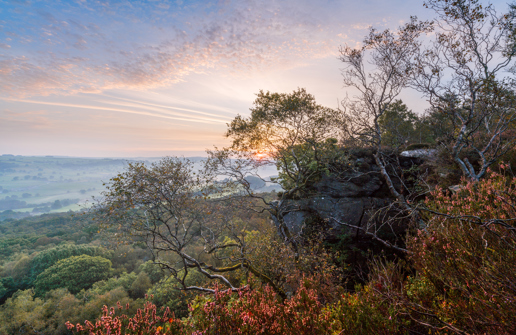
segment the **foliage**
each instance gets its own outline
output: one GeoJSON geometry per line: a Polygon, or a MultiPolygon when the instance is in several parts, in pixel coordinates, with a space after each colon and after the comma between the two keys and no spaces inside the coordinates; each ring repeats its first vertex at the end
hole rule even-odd
{"type": "Polygon", "coordinates": [[[4,295],[6,295],[8,291],[8,289],[4,286],[2,282],[0,282],[0,297],[4,297],[4,295]]]}
{"type": "Polygon", "coordinates": [[[123,289],[118,288],[102,294],[88,294],[84,295],[78,294],[77,297],[69,293],[67,289],[62,288],[48,292],[44,297],[36,297],[33,290],[18,291],[0,307],[0,334],[30,334],[61,335],[70,334],[65,325],[67,321],[75,323],[97,319],[101,314],[102,305],[116,306],[117,301],[124,305],[130,303],[130,308],[125,312],[134,314],[141,303],[138,301],[134,301],[127,297],[127,293],[123,289]]]}
{"type": "Polygon", "coordinates": [[[87,234],[82,231],[83,227],[80,225],[81,219],[72,217],[71,213],[61,213],[57,214],[47,214],[33,217],[29,217],[18,220],[12,219],[8,219],[0,222],[0,256],[8,257],[17,252],[21,252],[31,248],[34,243],[40,238],[44,236],[50,238],[58,236],[59,240],[53,240],[56,244],[62,241],[76,241],[87,234]]]}
{"type": "Polygon", "coordinates": [[[27,235],[17,235],[19,236],[4,238],[0,239],[0,252],[3,257],[8,257],[13,255],[16,253],[24,251],[31,248],[36,241],[40,237],[32,235],[33,236],[27,235]]]}
{"type": "Polygon", "coordinates": [[[267,286],[261,289],[241,291],[237,295],[227,291],[217,291],[212,300],[204,301],[200,300],[200,304],[194,302],[191,308],[192,316],[189,320],[196,331],[203,334],[235,334],[239,333],[250,334],[321,334],[325,332],[327,325],[322,314],[323,306],[318,300],[316,291],[310,288],[308,279],[300,290],[290,299],[282,301],[272,289],[267,286]]]}
{"type": "MultiPolygon", "coordinates": [[[[85,320],[84,325],[78,323],[75,325],[69,322],[66,323],[67,328],[75,334],[95,334],[99,335],[118,334],[124,334],[128,335],[133,334],[153,334],[157,335],[168,334],[182,334],[184,327],[180,321],[176,319],[170,312],[168,308],[163,312],[163,316],[159,316],[156,306],[149,302],[145,302],[143,309],[138,309],[134,317],[129,317],[122,313],[124,307],[118,302],[117,308],[111,307],[103,306],[102,311],[102,317],[97,322],[93,323],[85,320]]],[[[125,308],[127,310],[130,306],[127,304],[125,308]]]]}
{"type": "Polygon", "coordinates": [[[41,295],[53,289],[64,287],[74,294],[79,292],[80,290],[90,288],[95,282],[109,278],[111,275],[111,262],[103,257],[95,256],[82,255],[80,256],[72,256],[59,261],[55,264],[39,274],[35,282],[35,288],[37,295],[41,295]]]}
{"type": "MultiPolygon", "coordinates": [[[[34,286],[34,282],[39,274],[59,260],[72,256],[76,256],[84,254],[92,256],[99,255],[110,258],[112,254],[104,249],[95,246],[67,244],[62,244],[56,247],[53,243],[48,244],[41,241],[55,240],[62,241],[56,237],[52,237],[42,236],[42,237],[31,239],[31,243],[27,244],[25,251],[33,252],[31,254],[21,253],[15,254],[5,260],[0,270],[0,281],[6,289],[0,296],[0,301],[4,300],[18,290],[25,290],[34,286]],[[41,248],[48,248],[41,251],[41,248]]],[[[20,241],[17,239],[11,239],[8,241],[20,241]]],[[[42,222],[38,220],[31,220],[34,222],[42,222]]],[[[65,222],[71,223],[67,219],[65,222]]],[[[10,246],[8,249],[13,250],[10,246]]],[[[49,222],[45,219],[44,222],[49,222]]]]}
{"type": "Polygon", "coordinates": [[[76,319],[79,305],[78,300],[65,289],[60,289],[51,292],[44,300],[40,298],[35,297],[33,290],[19,291],[6,301],[0,308],[0,333],[5,334],[64,334],[66,330],[63,323],[70,319],[76,319]]]}
{"type": "Polygon", "coordinates": [[[165,277],[166,273],[158,266],[151,261],[149,260],[139,266],[138,271],[142,271],[144,272],[148,275],[150,279],[152,284],[154,284],[158,282],[165,277]]]}
{"type": "Polygon", "coordinates": [[[341,296],[341,299],[334,304],[326,306],[327,317],[330,322],[328,334],[358,334],[362,335],[371,334],[409,334],[410,321],[401,315],[399,306],[395,305],[378,294],[378,290],[383,288],[379,282],[370,281],[365,287],[357,287],[355,293],[346,293],[341,296]]]}
{"type": "Polygon", "coordinates": [[[511,176],[507,170],[508,166],[501,164],[501,173],[491,172],[488,178],[477,183],[463,182],[460,192],[452,195],[437,189],[426,203],[431,210],[442,214],[434,215],[425,231],[418,231],[417,235],[409,239],[409,248],[413,253],[410,258],[419,275],[416,283],[424,284],[427,292],[413,295],[424,302],[424,309],[418,311],[435,315],[465,332],[509,334],[515,332],[516,318],[510,311],[516,307],[516,291],[513,286],[516,276],[512,264],[516,263],[516,236],[514,232],[516,225],[516,177],[511,176]],[[431,305],[425,297],[425,293],[434,301],[431,305]]]}
{"type": "Polygon", "coordinates": [[[328,138],[324,141],[320,142],[308,142],[291,147],[288,151],[284,152],[282,157],[276,163],[278,170],[278,181],[281,186],[287,193],[291,197],[306,197],[308,189],[315,183],[325,176],[332,174],[338,174],[339,171],[334,168],[337,166],[341,167],[350,165],[348,157],[342,149],[337,146],[337,139],[333,138],[328,138]]]}
{"type": "Polygon", "coordinates": [[[152,287],[151,281],[148,275],[144,272],[140,272],[133,282],[130,288],[131,296],[134,298],[143,298],[145,295],[148,289],[152,287]]]}
{"type": "Polygon", "coordinates": [[[124,306],[129,305],[128,313],[135,313],[138,308],[142,307],[143,302],[140,300],[134,300],[129,297],[127,292],[121,287],[117,287],[102,294],[98,294],[89,290],[79,292],[76,296],[80,303],[75,314],[75,317],[68,320],[64,320],[64,322],[69,321],[76,323],[86,320],[98,320],[102,313],[102,308],[104,305],[109,306],[115,306],[119,303],[124,306]]]}
{"type": "Polygon", "coordinates": [[[120,276],[116,277],[112,277],[106,280],[97,281],[92,285],[91,289],[88,290],[88,294],[104,294],[108,292],[117,288],[122,288],[126,291],[129,291],[137,277],[136,273],[129,273],[124,272],[120,276]]]}
{"type": "Polygon", "coordinates": [[[60,260],[75,256],[85,255],[92,256],[101,256],[105,258],[110,258],[110,254],[105,250],[98,247],[83,245],[74,245],[67,244],[45,250],[37,254],[31,261],[30,267],[27,274],[29,278],[29,285],[31,285],[42,272],[55,264],[60,260]]]}
{"type": "Polygon", "coordinates": [[[382,144],[390,147],[397,148],[403,147],[409,144],[433,142],[432,134],[429,125],[425,122],[424,118],[421,119],[414,113],[400,100],[395,100],[394,102],[390,103],[386,109],[379,118],[378,122],[382,136],[382,144]]]}
{"type": "MultiPolygon", "coordinates": [[[[321,298],[324,294],[323,290],[312,277],[302,277],[299,281],[297,291],[287,300],[282,299],[269,285],[251,285],[255,288],[247,288],[236,293],[226,290],[216,290],[215,295],[194,298],[190,306],[190,316],[181,322],[173,317],[167,308],[162,318],[157,314],[155,305],[146,302],[144,310],[139,310],[133,318],[122,315],[112,307],[108,315],[108,308],[104,306],[104,317],[95,324],[86,320],[85,325],[66,323],[77,334],[87,334],[92,331],[96,334],[107,334],[108,329],[111,333],[136,334],[139,329],[142,334],[257,334],[283,334],[287,335],[320,334],[405,334],[407,322],[400,323],[396,316],[396,308],[379,299],[369,287],[359,288],[357,293],[348,293],[334,296],[333,301],[323,304],[321,298]]],[[[120,310],[122,304],[118,304],[120,310]]]]}
{"type": "MultiPolygon", "coordinates": [[[[189,302],[197,296],[197,292],[187,291],[183,291],[178,283],[172,278],[168,277],[155,285],[146,293],[151,297],[150,301],[158,307],[167,307],[179,318],[183,318],[188,316],[189,312],[188,306],[189,302]]],[[[195,272],[190,272],[185,280],[188,286],[201,286],[206,284],[206,279],[202,274],[195,272]]]]}
{"type": "Polygon", "coordinates": [[[315,98],[304,89],[298,89],[289,94],[283,93],[259,92],[251,110],[251,117],[246,119],[239,115],[230,124],[226,136],[232,138],[233,149],[245,151],[262,151],[278,160],[288,150],[296,145],[320,143],[331,137],[338,136],[338,126],[336,122],[339,117],[337,111],[316,104],[315,98]]]}
{"type": "Polygon", "coordinates": [[[27,333],[34,329],[40,328],[44,320],[42,308],[42,300],[39,298],[34,299],[34,290],[28,290],[26,291],[19,291],[2,306],[3,321],[0,326],[5,333],[13,334],[17,333],[17,330],[27,328],[27,333]],[[7,311],[7,315],[3,314],[7,311]]]}
{"type": "Polygon", "coordinates": [[[260,233],[256,232],[249,234],[248,241],[257,247],[252,256],[252,260],[257,266],[261,273],[264,273],[268,278],[285,292],[290,295],[298,290],[300,283],[299,278],[309,275],[314,286],[320,287],[321,296],[322,302],[332,301],[334,297],[339,295],[342,290],[342,284],[345,279],[344,275],[346,268],[346,264],[342,264],[336,265],[336,260],[339,256],[338,252],[331,253],[326,250],[325,246],[322,242],[323,238],[321,234],[315,233],[311,238],[306,240],[304,245],[300,247],[297,251],[294,250],[277,236],[277,232],[272,227],[264,227],[260,233]]]}
{"type": "MultiPolygon", "coordinates": [[[[133,272],[138,272],[141,265],[152,257],[152,254],[145,245],[140,243],[124,244],[119,244],[116,238],[116,233],[105,231],[102,238],[109,241],[104,242],[109,246],[114,247],[114,251],[110,252],[111,257],[104,256],[112,261],[114,269],[116,267],[116,275],[125,272],[129,273],[133,272]]],[[[154,270],[150,270],[147,266],[147,271],[158,271],[159,273],[159,267],[154,266],[154,270]]]]}
{"type": "Polygon", "coordinates": [[[260,91],[257,95],[250,117],[245,119],[238,115],[229,125],[226,135],[232,139],[231,150],[256,153],[262,164],[274,163],[279,171],[279,183],[286,192],[297,193],[306,188],[307,184],[312,183],[322,176],[331,162],[344,157],[343,153],[338,151],[336,144],[341,136],[341,125],[342,120],[338,111],[318,105],[313,95],[307,93],[305,89],[298,89],[290,93],[274,93],[260,91]]]}
{"type": "Polygon", "coordinates": [[[415,332],[433,332],[447,334],[514,334],[516,321],[512,312],[515,306],[516,294],[513,283],[516,278],[512,265],[515,261],[516,236],[514,230],[516,219],[516,178],[507,174],[507,166],[502,165],[502,173],[490,172],[488,178],[475,183],[464,181],[460,192],[453,194],[436,189],[427,201],[427,226],[408,237],[407,244],[408,254],[407,263],[397,262],[373,261],[369,281],[366,286],[378,303],[387,304],[395,313],[390,315],[397,319],[399,324],[415,332]]]}

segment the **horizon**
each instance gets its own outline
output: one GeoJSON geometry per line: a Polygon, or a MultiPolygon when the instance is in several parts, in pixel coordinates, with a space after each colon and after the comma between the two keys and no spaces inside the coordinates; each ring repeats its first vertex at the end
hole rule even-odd
{"type": "Polygon", "coordinates": [[[26,155],[16,154],[4,153],[0,155],[0,157],[27,157],[50,158],[72,158],[95,159],[141,159],[139,158],[146,159],[161,159],[165,157],[191,158],[207,158],[207,156],[184,156],[179,155],[161,156],[102,156],[84,156],[62,155],[47,155],[43,154],[39,155],[26,155]]]}

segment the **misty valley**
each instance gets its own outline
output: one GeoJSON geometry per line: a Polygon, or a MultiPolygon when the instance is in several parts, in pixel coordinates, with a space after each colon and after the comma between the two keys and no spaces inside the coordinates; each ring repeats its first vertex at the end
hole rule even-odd
{"type": "Polygon", "coordinates": [[[98,196],[103,188],[102,184],[123,169],[126,164],[126,160],[120,159],[100,159],[57,157],[50,156],[42,157],[30,157],[5,154],[0,156],[0,220],[8,218],[19,218],[42,213],[55,213],[71,211],[76,211],[88,206],[88,202],[94,196],[98,196]]]}
{"type": "MultiPolygon", "coordinates": [[[[89,208],[94,197],[98,197],[104,188],[103,184],[107,182],[114,176],[124,170],[129,162],[142,162],[149,164],[161,158],[130,158],[126,159],[104,158],[80,158],[45,156],[38,157],[18,156],[3,153],[0,157],[0,220],[11,218],[20,218],[45,213],[59,213],[71,211],[78,211],[89,208]]],[[[281,189],[271,185],[267,185],[262,181],[257,181],[255,188],[260,188],[262,192],[281,189]]],[[[260,175],[266,177],[277,175],[275,167],[261,168],[260,175]]],[[[188,159],[198,163],[203,159],[195,156],[188,159]]]]}

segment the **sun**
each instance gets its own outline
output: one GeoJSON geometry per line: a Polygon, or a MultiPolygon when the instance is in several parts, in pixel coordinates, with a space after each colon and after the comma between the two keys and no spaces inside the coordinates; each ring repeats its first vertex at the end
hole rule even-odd
{"type": "Polygon", "coordinates": [[[265,158],[269,155],[265,152],[259,151],[254,154],[256,158],[260,160],[265,158]]]}

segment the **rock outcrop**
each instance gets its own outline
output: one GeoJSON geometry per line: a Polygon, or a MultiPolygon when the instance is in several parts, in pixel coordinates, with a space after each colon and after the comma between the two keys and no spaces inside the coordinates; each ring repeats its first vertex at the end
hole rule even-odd
{"type": "MultiPolygon", "coordinates": [[[[290,210],[283,217],[284,221],[292,232],[300,233],[309,224],[317,221],[326,223],[332,231],[331,235],[338,236],[344,233],[361,233],[356,230],[340,225],[331,218],[356,226],[365,227],[374,212],[389,205],[393,200],[385,182],[382,177],[379,169],[374,162],[372,155],[368,156],[355,159],[355,168],[340,172],[338,176],[334,175],[325,176],[312,185],[308,196],[298,200],[288,200],[287,206],[290,210]]],[[[422,160],[418,158],[408,157],[399,157],[402,168],[407,169],[415,165],[421,164],[422,160]]],[[[398,178],[393,174],[392,178],[396,188],[401,189],[401,184],[398,178]]]]}

